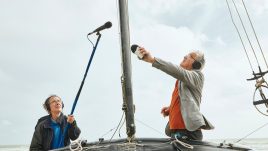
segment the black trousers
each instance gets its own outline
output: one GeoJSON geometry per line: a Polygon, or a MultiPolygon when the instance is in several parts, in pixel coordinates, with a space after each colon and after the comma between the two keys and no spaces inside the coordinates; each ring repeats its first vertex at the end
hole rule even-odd
{"type": "Polygon", "coordinates": [[[201,130],[200,129],[193,131],[189,131],[186,129],[170,129],[169,122],[168,122],[165,129],[165,132],[167,136],[174,138],[175,135],[178,135],[182,137],[185,136],[189,139],[194,140],[201,140],[203,139],[203,135],[201,130]]]}

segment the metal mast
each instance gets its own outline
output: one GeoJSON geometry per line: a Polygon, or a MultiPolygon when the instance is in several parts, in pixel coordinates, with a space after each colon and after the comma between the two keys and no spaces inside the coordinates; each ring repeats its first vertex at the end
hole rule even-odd
{"type": "Polygon", "coordinates": [[[131,67],[131,54],[130,47],[129,26],[128,11],[127,0],[119,0],[119,13],[121,42],[122,72],[121,83],[122,81],[123,101],[123,105],[122,109],[124,110],[126,118],[126,131],[128,138],[129,141],[133,141],[135,137],[135,133],[134,112],[133,100],[132,89],[132,83],[131,74],[132,76],[131,67]]]}

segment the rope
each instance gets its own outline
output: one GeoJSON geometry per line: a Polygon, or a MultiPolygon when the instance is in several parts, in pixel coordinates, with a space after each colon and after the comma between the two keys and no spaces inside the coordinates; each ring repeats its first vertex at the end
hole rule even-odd
{"type": "Polygon", "coordinates": [[[248,19],[249,20],[253,31],[257,42],[260,50],[261,50],[262,55],[264,60],[267,67],[268,70],[268,65],[265,57],[261,46],[258,39],[257,35],[255,31],[255,29],[251,20],[248,12],[246,6],[244,2],[244,0],[242,0],[243,5],[247,15],[248,19]]]}
{"type": "Polygon", "coordinates": [[[233,16],[231,11],[230,6],[228,2],[228,0],[226,0],[226,1],[230,15],[232,22],[239,36],[241,42],[244,50],[245,52],[249,63],[252,71],[254,74],[254,72],[251,61],[250,62],[249,56],[246,49],[245,45],[243,41],[240,33],[237,26],[236,25],[234,21],[233,16]]]}
{"type": "Polygon", "coordinates": [[[241,24],[246,35],[248,41],[253,52],[258,65],[258,67],[259,65],[260,67],[259,62],[256,55],[255,51],[249,38],[248,34],[246,30],[243,22],[240,14],[234,1],[235,0],[232,0],[233,3],[236,11],[239,17],[241,24]]]}
{"type": "Polygon", "coordinates": [[[120,144],[116,145],[120,147],[120,150],[129,151],[136,151],[137,150],[137,146],[142,146],[144,145],[140,145],[136,143],[127,142],[127,143],[120,144]]]}
{"type": "Polygon", "coordinates": [[[179,140],[178,139],[176,136],[174,141],[172,141],[172,143],[176,143],[176,142],[183,146],[184,147],[192,150],[194,147],[191,145],[183,142],[179,140]]]}
{"type": "Polygon", "coordinates": [[[73,140],[69,146],[70,151],[82,151],[83,149],[82,144],[82,140],[75,140],[74,142],[73,140]],[[72,148],[75,147],[77,148],[72,148]]]}
{"type": "Polygon", "coordinates": [[[246,138],[252,134],[256,132],[267,125],[268,125],[268,122],[266,123],[260,127],[248,134],[242,138],[236,141],[235,143],[237,143],[246,138]]]}
{"type": "Polygon", "coordinates": [[[132,136],[129,136],[127,137],[128,143],[134,142],[132,141],[136,138],[135,137],[133,134],[132,136]]]}

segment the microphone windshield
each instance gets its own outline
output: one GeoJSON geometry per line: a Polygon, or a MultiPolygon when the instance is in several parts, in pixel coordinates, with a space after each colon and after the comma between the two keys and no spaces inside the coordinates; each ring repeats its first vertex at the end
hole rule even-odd
{"type": "Polygon", "coordinates": [[[134,44],[131,46],[131,50],[134,54],[137,49],[138,45],[134,44]]]}
{"type": "Polygon", "coordinates": [[[104,28],[109,28],[113,25],[112,24],[109,20],[108,22],[106,22],[104,26],[106,27],[104,28]]]}
{"type": "Polygon", "coordinates": [[[140,52],[140,47],[138,45],[134,44],[131,46],[131,51],[138,56],[139,59],[143,59],[144,55],[140,52]]]}

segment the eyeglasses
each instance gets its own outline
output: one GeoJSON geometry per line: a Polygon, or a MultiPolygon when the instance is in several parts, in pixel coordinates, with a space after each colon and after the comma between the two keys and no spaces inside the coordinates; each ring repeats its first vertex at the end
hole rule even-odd
{"type": "Polygon", "coordinates": [[[56,101],[55,99],[51,101],[50,104],[55,103],[62,103],[62,101],[57,99],[56,101]]]}
{"type": "Polygon", "coordinates": [[[187,58],[191,58],[195,61],[197,60],[193,58],[191,54],[189,54],[184,57],[186,59],[187,58]]]}

